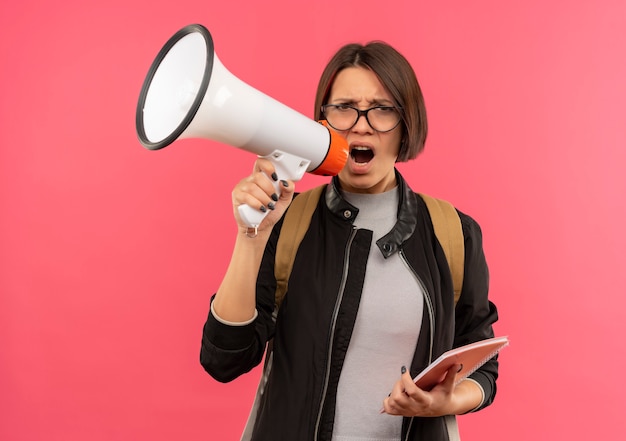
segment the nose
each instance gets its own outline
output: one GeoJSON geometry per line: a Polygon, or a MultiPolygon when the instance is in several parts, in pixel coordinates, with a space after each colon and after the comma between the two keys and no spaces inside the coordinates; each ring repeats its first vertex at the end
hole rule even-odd
{"type": "Polygon", "coordinates": [[[373,130],[369,123],[369,122],[365,113],[359,115],[355,124],[352,129],[353,131],[358,132],[370,132],[373,130]]]}

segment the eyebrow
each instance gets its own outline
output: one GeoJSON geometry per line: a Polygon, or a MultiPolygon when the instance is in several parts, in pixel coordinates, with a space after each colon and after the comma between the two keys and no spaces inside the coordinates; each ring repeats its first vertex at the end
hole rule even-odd
{"type": "MultiPolygon", "coordinates": [[[[367,99],[365,100],[369,105],[374,106],[386,106],[393,107],[394,105],[393,101],[386,99],[375,98],[373,99],[367,99]]],[[[355,105],[357,104],[357,100],[353,98],[340,98],[342,97],[334,99],[328,103],[335,104],[340,103],[342,104],[355,105]]]]}

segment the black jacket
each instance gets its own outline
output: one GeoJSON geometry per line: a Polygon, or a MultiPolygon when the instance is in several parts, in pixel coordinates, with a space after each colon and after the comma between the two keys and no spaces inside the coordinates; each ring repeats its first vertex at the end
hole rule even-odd
{"type": "MultiPolygon", "coordinates": [[[[359,210],[342,198],[337,188],[338,180],[334,178],[319,203],[295,259],[288,290],[277,316],[273,318],[276,281],[274,277],[274,252],[282,223],[276,225],[266,248],[257,282],[257,318],[253,323],[243,326],[229,326],[219,322],[210,312],[203,331],[200,360],[206,371],[218,381],[228,382],[258,365],[262,360],[268,340],[274,339],[273,367],[260,403],[252,440],[330,440],[333,426],[337,385],[357,313],[372,236],[372,231],[352,227],[359,210]]],[[[468,216],[460,213],[465,240],[465,272],[462,293],[455,309],[451,276],[444,253],[435,237],[428,211],[422,199],[410,189],[400,174],[396,172],[400,197],[397,224],[376,243],[386,257],[398,252],[417,277],[425,292],[425,306],[420,335],[410,369],[413,377],[446,350],[493,336],[492,324],[497,320],[497,309],[488,299],[488,271],[482,248],[482,236],[478,224],[468,216]]],[[[403,440],[448,440],[449,436],[445,418],[416,418],[403,418],[403,440]]],[[[481,408],[491,404],[495,395],[498,363],[495,357],[470,377],[482,385],[485,395],[481,408]]]]}

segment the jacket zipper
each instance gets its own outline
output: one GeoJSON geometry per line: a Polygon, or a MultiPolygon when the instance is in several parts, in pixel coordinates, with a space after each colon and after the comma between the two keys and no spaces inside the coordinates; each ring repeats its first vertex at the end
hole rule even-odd
{"type": "MultiPolygon", "coordinates": [[[[421,279],[417,273],[409,263],[402,249],[398,250],[401,259],[415,278],[422,291],[427,307],[429,318],[429,325],[430,331],[428,364],[432,363],[434,343],[434,332],[435,324],[434,309],[431,297],[421,279]]],[[[411,417],[405,439],[407,441],[409,440],[409,436],[414,419],[414,417],[411,417]]]]}
{"type": "Polygon", "coordinates": [[[419,276],[409,263],[402,249],[400,249],[399,254],[402,260],[407,267],[413,275],[421,289],[424,294],[424,298],[426,302],[430,321],[429,323],[430,331],[430,335],[429,358],[428,356],[429,363],[432,362],[434,343],[434,330],[435,326],[434,309],[431,297],[426,288],[424,284],[419,276]]]}
{"type": "Polygon", "coordinates": [[[314,436],[314,440],[318,440],[320,426],[323,408],[327,392],[330,373],[331,359],[337,319],[339,307],[343,298],[347,277],[350,258],[350,248],[356,234],[357,229],[353,228],[346,246],[346,257],[344,261],[342,278],[338,295],[335,304],[331,324],[331,330],[328,351],[327,363],[325,371],[324,382],[315,428],[314,436]]]}

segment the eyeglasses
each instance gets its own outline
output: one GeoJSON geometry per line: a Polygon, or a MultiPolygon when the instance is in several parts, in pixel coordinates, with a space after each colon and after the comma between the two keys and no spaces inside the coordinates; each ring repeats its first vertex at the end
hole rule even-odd
{"type": "Polygon", "coordinates": [[[357,123],[361,116],[365,116],[366,120],[372,129],[381,132],[388,132],[394,129],[400,122],[402,118],[399,108],[392,106],[377,106],[362,110],[349,105],[339,104],[326,104],[320,108],[330,126],[336,130],[341,131],[351,130],[357,123]]]}

